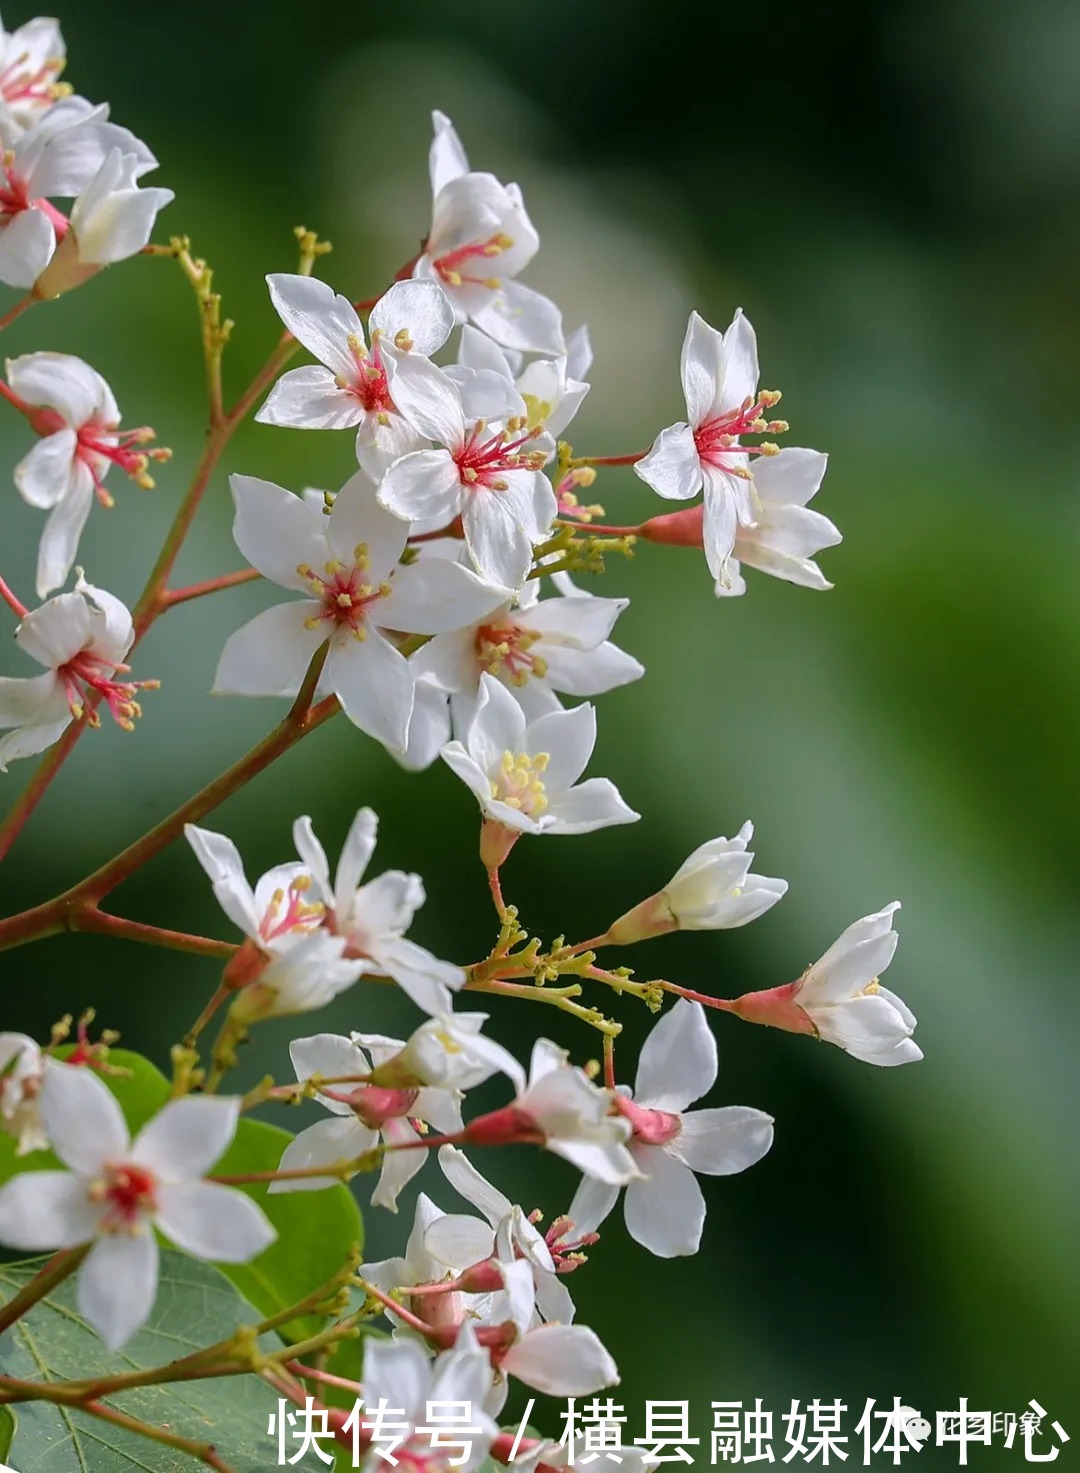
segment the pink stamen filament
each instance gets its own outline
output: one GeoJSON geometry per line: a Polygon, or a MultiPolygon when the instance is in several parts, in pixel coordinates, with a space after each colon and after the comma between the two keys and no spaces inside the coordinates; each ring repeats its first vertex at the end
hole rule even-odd
{"type": "Polygon", "coordinates": [[[544,460],[541,452],[518,453],[524,445],[540,433],[539,429],[528,430],[525,434],[520,433],[526,426],[514,419],[499,433],[482,438],[486,425],[485,421],[479,419],[475,424],[463,444],[453,457],[458,469],[460,481],[467,487],[500,490],[506,489],[505,482],[501,481],[500,472],[522,469],[538,469],[544,460]]]}
{"type": "Polygon", "coordinates": [[[359,562],[348,568],[343,564],[332,562],[325,565],[323,574],[316,573],[309,567],[302,565],[298,570],[301,576],[307,580],[316,599],[322,603],[322,609],[315,622],[325,622],[335,627],[351,630],[357,638],[364,638],[366,634],[364,627],[369,607],[390,593],[389,583],[374,585],[362,581],[366,569],[359,562]]]}
{"type": "Polygon", "coordinates": [[[763,447],[749,446],[739,443],[739,436],[747,434],[781,433],[788,428],[785,421],[767,421],[762,415],[777,403],[780,395],[769,391],[761,391],[754,400],[747,399],[738,409],[724,412],[702,422],[692,433],[700,460],[714,467],[735,474],[742,474],[742,468],[730,465],[729,459],[732,454],[754,455],[771,453],[763,447]]]}
{"type": "Polygon", "coordinates": [[[91,691],[106,704],[113,718],[123,730],[134,730],[134,720],[143,714],[135,695],[140,690],[154,690],[159,688],[159,681],[119,682],[112,678],[117,671],[128,673],[129,666],[107,662],[87,651],[83,651],[58,669],[57,674],[64,686],[72,716],[77,720],[87,713],[87,723],[94,728],[100,726],[100,719],[93,704],[88,705],[86,698],[91,691]]]}
{"type": "Polygon", "coordinates": [[[325,913],[322,904],[308,902],[305,897],[309,887],[302,877],[292,882],[287,893],[277,892],[273,897],[259,925],[259,935],[265,941],[270,942],[293,930],[300,929],[309,931],[317,927],[325,913]],[[281,907],[287,901],[283,912],[281,907]]]}
{"type": "Polygon", "coordinates": [[[467,243],[434,259],[432,264],[438,274],[447,285],[458,286],[463,284],[480,285],[491,287],[499,285],[492,277],[480,277],[463,273],[458,268],[476,260],[487,260],[497,256],[514,243],[505,235],[497,234],[484,241],[467,243]]]}

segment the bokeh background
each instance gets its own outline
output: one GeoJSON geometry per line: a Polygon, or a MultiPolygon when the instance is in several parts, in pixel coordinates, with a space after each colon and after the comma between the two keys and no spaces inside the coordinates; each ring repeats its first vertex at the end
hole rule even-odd
{"type": "MultiPolygon", "coordinates": [[[[1079,1439],[1077,1219],[1076,741],[1079,728],[1075,401],[1080,223],[1079,10],[1063,0],[923,0],[736,8],[691,1],[470,6],[249,3],[134,6],[123,0],[80,0],[64,17],[73,83],[150,141],[177,196],[157,232],[185,231],[211,262],[237,328],[225,371],[235,393],[259,366],[276,334],[261,274],[293,265],[292,226],[304,222],[335,242],[325,275],[354,298],[373,294],[414,251],[427,223],[428,109],[451,113],[477,166],[521,182],[544,245],[527,279],[560,299],[569,325],[588,319],[597,352],[593,390],[574,428],[580,452],[630,452],[681,414],[677,354],[690,305],[721,326],[741,304],[759,329],[765,384],[781,388],[794,442],[833,453],[819,504],[846,537],[824,560],[836,590],[817,595],[752,574],[746,598],[717,604],[697,555],[642,548],[631,565],[614,562],[598,591],[631,595],[618,635],[648,666],[643,682],[602,699],[595,771],[611,775],[644,818],[634,830],[521,844],[505,872],[508,891],[540,934],[590,935],[655,887],[698,842],[754,818],[759,869],[791,880],[784,904],[745,931],[654,942],[626,963],[728,996],[794,978],[853,918],[900,897],[902,943],[888,981],[916,1010],[925,1063],[881,1072],[823,1046],[716,1018],[723,1071],[710,1103],[752,1103],[777,1117],[775,1150],[745,1176],[706,1183],[711,1213],[697,1258],[660,1264],[613,1227],[573,1283],[581,1313],[616,1351],[633,1436],[646,1398],[689,1398],[706,1439],[709,1400],[845,1399],[852,1431],[865,1400],[1020,1412],[1034,1396],[1079,1439]]],[[[0,874],[3,912],[40,900],[98,864],[232,761],[275,722],[276,705],[206,695],[223,639],[271,595],[248,587],[170,613],[139,651],[138,674],[163,678],[135,737],[108,730],[83,743],[0,874]]],[[[169,261],[142,259],[25,318],[6,332],[6,355],[45,347],[83,354],[112,382],[128,423],[151,422],[177,455],[149,494],[116,480],[117,511],[94,515],[81,552],[90,577],[133,601],[197,455],[202,428],[199,340],[190,290],[169,261]]],[[[290,819],[307,811],[332,851],[361,802],[382,815],[378,865],[420,869],[430,893],[414,936],[462,963],[484,955],[492,933],[471,796],[443,769],[407,778],[375,744],[338,721],[318,733],[214,816],[238,841],[254,874],[288,856],[290,819]]],[[[160,1062],[215,984],[213,965],[95,938],[66,937],[0,956],[7,1026],[37,1031],[88,1004],[160,1062]]],[[[351,468],[351,438],[248,427],[234,441],[181,563],[182,582],[235,568],[226,472],[239,469],[294,487],[339,485],[351,468]]],[[[178,845],[117,895],[118,908],[140,919],[228,936],[192,856],[178,845]]],[[[488,1164],[510,1194],[553,1214],[565,1206],[574,1175],[525,1154],[488,1164]]],[[[315,1029],[405,1030],[417,1017],[382,989],[361,987],[311,1022],[315,1029]]],[[[492,1029],[523,1052],[539,1027],[587,1057],[594,1036],[559,1014],[491,999],[492,1029]]],[[[38,520],[10,488],[3,501],[2,572],[28,596],[38,520]]],[[[629,470],[610,470],[595,492],[620,523],[661,509],[629,470]]],[[[285,1067],[286,1026],[263,1029],[244,1072],[285,1067]]],[[[411,1217],[411,1192],[399,1219],[368,1218],[372,1254],[394,1250],[411,1217]]],[[[11,412],[0,423],[7,466],[29,448],[28,428],[11,412]]],[[[626,1062],[648,1025],[627,1003],[626,1062]]],[[[987,1469],[1023,1461],[998,1447],[970,1454],[987,1469]]],[[[956,1450],[923,1449],[924,1466],[956,1467],[956,1450]]],[[[27,763],[2,779],[5,804],[27,777],[27,763]]],[[[2,673],[29,673],[9,647],[2,673]]],[[[34,12],[6,4],[9,28],[34,12]]]]}

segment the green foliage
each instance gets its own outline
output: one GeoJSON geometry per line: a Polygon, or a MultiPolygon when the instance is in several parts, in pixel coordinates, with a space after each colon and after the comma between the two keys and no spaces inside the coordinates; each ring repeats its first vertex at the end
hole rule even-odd
{"type": "MultiPolygon", "coordinates": [[[[262,1314],[269,1317],[301,1299],[328,1280],[341,1268],[354,1244],[362,1243],[363,1229],[359,1209],[347,1187],[340,1185],[318,1192],[268,1194],[265,1184],[254,1184],[243,1189],[258,1202],[278,1231],[278,1238],[258,1258],[247,1264],[223,1265],[221,1270],[262,1314]]],[[[111,1049],[108,1064],[119,1072],[100,1075],[119,1101],[133,1135],[170,1099],[170,1082],[152,1063],[132,1051],[111,1049]]],[[[256,1173],[275,1169],[292,1135],[279,1127],[245,1118],[240,1121],[234,1142],[216,1169],[222,1174],[256,1173]]],[[[0,1133],[0,1184],[21,1170],[55,1169],[61,1165],[50,1152],[37,1152],[21,1158],[15,1156],[15,1142],[0,1133]]],[[[294,1339],[316,1332],[322,1322],[310,1316],[284,1327],[285,1338],[294,1339]]]]}
{"type": "MultiPolygon", "coordinates": [[[[219,1270],[167,1249],[161,1257],[160,1291],[150,1320],[120,1353],[110,1354],[75,1309],[75,1280],[67,1279],[13,1327],[0,1344],[0,1367],[5,1375],[39,1382],[114,1376],[163,1365],[229,1337],[239,1325],[257,1323],[260,1316],[219,1270]]],[[[142,1387],[109,1397],[108,1406],[180,1437],[216,1445],[234,1473],[261,1473],[275,1460],[276,1442],[268,1434],[269,1418],[277,1409],[277,1394],[255,1375],[246,1375],[142,1387]]],[[[195,1466],[188,1454],[76,1410],[44,1401],[20,1403],[17,1424],[8,1411],[0,1423],[0,1457],[7,1456],[6,1435],[15,1467],[41,1473],[68,1473],[77,1468],[92,1473],[179,1473],[195,1466]]],[[[13,1294],[41,1267],[41,1260],[0,1267],[0,1286],[13,1294]]],[[[297,1466],[307,1470],[321,1465],[311,1456],[297,1466]]],[[[268,1336],[263,1348],[274,1348],[268,1336]]]]}
{"type": "Polygon", "coordinates": [[[10,1454],[12,1443],[17,1427],[16,1415],[9,1406],[0,1406],[0,1459],[6,1460],[10,1454]]]}

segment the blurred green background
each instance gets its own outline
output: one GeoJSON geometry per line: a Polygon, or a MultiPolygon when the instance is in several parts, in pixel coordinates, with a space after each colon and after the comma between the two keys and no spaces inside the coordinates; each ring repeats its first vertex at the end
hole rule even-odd
{"type": "MultiPolygon", "coordinates": [[[[594,390],[573,429],[582,454],[635,451],[682,413],[676,358],[690,305],[721,327],[742,304],[759,331],[765,385],[782,389],[793,442],[831,450],[831,470],[817,503],[846,537],[822,562],[837,588],[820,595],[751,574],[746,598],[717,604],[698,556],[643,547],[631,565],[615,562],[596,590],[632,596],[618,636],[648,667],[643,682],[602,699],[595,771],[613,777],[644,818],[635,830],[520,844],[504,878],[537,932],[589,935],[662,882],[693,846],[754,818],[759,870],[791,880],[784,904],[745,931],[656,942],[626,963],[728,996],[792,979],[855,917],[900,897],[901,947],[887,980],[917,1012],[925,1063],[893,1072],[719,1016],[721,1080],[709,1103],[752,1103],[777,1117],[776,1148],[745,1176],[705,1183],[711,1210],[700,1255],[662,1264],[626,1240],[617,1220],[570,1287],[619,1360],[633,1436],[646,1398],[690,1398],[706,1438],[709,1400],[761,1399],[779,1415],[797,1397],[847,1400],[851,1432],[866,1400],[1021,1412],[1035,1396],[1079,1442],[1076,1043],[1080,1030],[1075,958],[1078,467],[1074,430],[1080,221],[1079,9],[1060,0],[920,0],[717,9],[704,1],[439,6],[151,5],[82,0],[64,18],[73,84],[150,141],[177,196],[157,232],[185,231],[211,263],[237,329],[225,372],[235,394],[260,364],[276,334],[261,274],[293,266],[292,226],[304,222],[335,242],[325,275],[354,298],[373,294],[414,251],[427,223],[428,109],[451,113],[477,166],[520,181],[544,244],[527,277],[592,328],[594,390]]],[[[162,677],[135,737],[111,729],[83,742],[0,875],[4,914],[76,880],[218,773],[277,720],[276,705],[206,695],[224,638],[272,596],[247,587],[170,613],[138,652],[137,675],[162,677]]],[[[81,552],[89,577],[133,601],[198,453],[203,418],[197,322],[189,288],[169,261],[139,259],[9,328],[6,355],[47,347],[83,354],[112,382],[128,424],[151,422],[177,455],[149,494],[113,478],[117,510],[93,515],[81,552]]],[[[257,873],[288,855],[291,818],[307,811],[332,851],[361,802],[383,818],[377,865],[421,870],[430,894],[413,935],[462,963],[485,953],[492,931],[471,796],[443,769],[407,778],[375,744],[336,721],[215,814],[257,873]]],[[[86,936],[0,955],[8,1026],[36,1031],[87,1005],[161,1062],[216,983],[212,964],[86,936]]],[[[225,473],[241,469],[293,487],[340,485],[353,465],[351,438],[248,426],[233,443],[181,563],[180,582],[235,568],[225,473]]],[[[117,908],[147,921],[229,936],[192,856],[179,845],[119,892],[117,908]]],[[[265,1027],[246,1061],[246,1078],[283,1065],[290,1031],[409,1029],[416,1012],[364,984],[308,1024],[265,1027]]],[[[487,1163],[509,1193],[554,1215],[567,1204],[574,1173],[525,1153],[487,1163]]],[[[522,1053],[539,1027],[586,1057],[597,1045],[573,1019],[491,999],[492,1029],[522,1053]]],[[[40,519],[7,492],[0,569],[27,598],[40,519]]],[[[594,493],[620,523],[663,509],[628,469],[606,472],[594,493]]],[[[399,1220],[369,1215],[371,1252],[394,1251],[411,1218],[411,1192],[399,1220]]],[[[29,429],[10,411],[0,423],[6,465],[29,449],[29,429]]],[[[627,1001],[624,1073],[648,1024],[627,1001]]],[[[1024,1461],[999,1446],[970,1455],[987,1469],[1024,1461]]],[[[923,1466],[955,1468],[956,1450],[928,1448],[923,1466]]],[[[25,763],[1,780],[6,803],[29,774],[25,763]]],[[[436,1177],[424,1181],[447,1208],[458,1205],[436,1177]]],[[[2,673],[31,673],[10,650],[2,673]]],[[[6,5],[9,29],[33,11],[6,5]]]]}

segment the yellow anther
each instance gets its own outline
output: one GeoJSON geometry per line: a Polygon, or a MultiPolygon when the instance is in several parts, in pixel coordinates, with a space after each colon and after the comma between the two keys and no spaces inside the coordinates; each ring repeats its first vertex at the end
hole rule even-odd
{"type": "Polygon", "coordinates": [[[462,277],[458,272],[451,270],[444,270],[442,273],[444,279],[447,284],[453,287],[460,287],[462,284],[462,277]]]}
{"type": "Polygon", "coordinates": [[[362,542],[357,544],[353,551],[354,566],[359,569],[366,569],[369,565],[369,553],[368,544],[362,542]]]}
{"type": "Polygon", "coordinates": [[[759,453],[766,457],[776,456],[779,452],[779,447],[773,442],[762,442],[757,448],[759,453]]]}
{"type": "Polygon", "coordinates": [[[790,428],[789,423],[785,420],[775,420],[769,422],[766,426],[767,432],[779,434],[787,432],[790,428]]]}
{"type": "Polygon", "coordinates": [[[465,467],[462,473],[464,479],[472,484],[478,480],[478,473],[473,467],[465,467]]]}
{"type": "Polygon", "coordinates": [[[384,598],[389,597],[391,591],[391,585],[389,581],[383,581],[378,586],[378,592],[379,596],[384,598]]]}
{"type": "Polygon", "coordinates": [[[337,595],[336,602],[337,606],[344,609],[352,608],[353,600],[350,594],[346,592],[342,592],[337,595]]]}
{"type": "Polygon", "coordinates": [[[390,423],[390,415],[385,411],[379,411],[376,416],[377,422],[381,427],[387,427],[390,423]]]}
{"type": "Polygon", "coordinates": [[[394,344],[399,350],[408,351],[412,349],[414,345],[414,341],[409,334],[408,329],[402,328],[394,335],[394,344]]]}
{"type": "Polygon", "coordinates": [[[334,559],[327,562],[324,566],[325,571],[329,576],[334,576],[344,571],[345,565],[339,560],[334,559]]]}
{"type": "Polygon", "coordinates": [[[315,630],[320,627],[322,620],[320,616],[314,616],[304,620],[304,627],[309,630],[315,630]]]}
{"type": "Polygon", "coordinates": [[[541,753],[531,757],[524,753],[516,754],[506,749],[501,759],[497,778],[491,782],[491,797],[529,816],[536,817],[543,813],[549,805],[541,775],[548,765],[549,754],[541,753]]]}
{"type": "Polygon", "coordinates": [[[366,347],[360,335],[356,333],[350,333],[347,337],[346,342],[349,349],[355,356],[366,357],[366,347]]]}
{"type": "Polygon", "coordinates": [[[482,283],[487,289],[496,290],[501,287],[501,280],[496,277],[491,277],[483,279],[482,283]]]}
{"type": "Polygon", "coordinates": [[[757,399],[761,405],[766,408],[773,408],[781,399],[783,394],[779,391],[761,391],[757,399]]]}
{"type": "Polygon", "coordinates": [[[526,404],[528,413],[526,423],[528,428],[538,428],[551,416],[554,407],[550,402],[542,400],[535,396],[526,393],[522,396],[526,404]]]}
{"type": "Polygon", "coordinates": [[[865,996],[873,996],[879,993],[880,989],[880,981],[875,977],[862,989],[860,995],[865,996]]]}
{"type": "Polygon", "coordinates": [[[504,233],[500,232],[492,240],[490,244],[496,247],[497,251],[504,251],[508,250],[513,246],[514,242],[513,238],[504,233]]]}
{"type": "Polygon", "coordinates": [[[489,483],[491,489],[498,491],[504,491],[508,489],[509,483],[505,478],[499,478],[489,483]]]}
{"type": "Polygon", "coordinates": [[[367,630],[362,626],[361,626],[352,631],[353,635],[353,638],[360,642],[364,642],[367,637],[367,630]]]}

